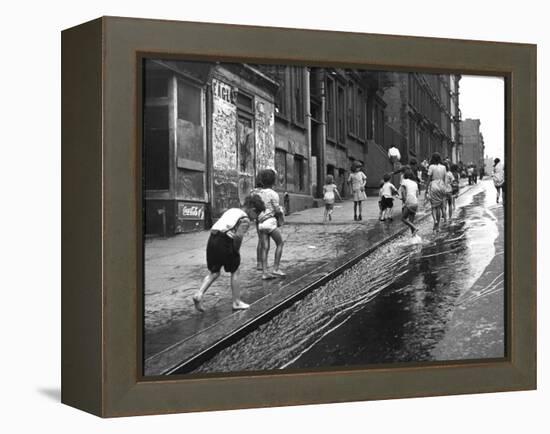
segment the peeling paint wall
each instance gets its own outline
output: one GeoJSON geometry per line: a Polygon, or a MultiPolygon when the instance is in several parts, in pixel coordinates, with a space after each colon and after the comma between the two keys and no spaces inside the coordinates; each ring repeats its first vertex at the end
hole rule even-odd
{"type": "Polygon", "coordinates": [[[257,171],[269,168],[274,168],[275,152],[275,141],[274,137],[275,133],[274,124],[274,104],[267,101],[259,97],[256,97],[255,102],[255,116],[256,160],[256,169],[257,171]]]}
{"type": "Polygon", "coordinates": [[[237,170],[236,126],[237,118],[237,110],[235,105],[215,95],[214,94],[213,115],[213,163],[214,169],[221,170],[237,170]]]}
{"type": "Polygon", "coordinates": [[[213,175],[213,217],[218,217],[227,209],[239,206],[237,159],[237,109],[226,91],[230,86],[217,80],[213,80],[213,88],[225,90],[222,92],[213,92],[212,126],[212,153],[213,175]]]}
{"type": "Polygon", "coordinates": [[[246,196],[254,186],[254,179],[259,170],[275,167],[275,134],[274,103],[265,98],[258,95],[260,89],[254,89],[251,83],[244,82],[242,78],[238,82],[230,73],[228,77],[220,76],[212,80],[212,173],[213,179],[212,202],[212,218],[217,218],[226,210],[232,207],[238,207],[243,203],[246,196]],[[254,102],[247,107],[241,100],[238,107],[238,97],[241,92],[254,102]]]}

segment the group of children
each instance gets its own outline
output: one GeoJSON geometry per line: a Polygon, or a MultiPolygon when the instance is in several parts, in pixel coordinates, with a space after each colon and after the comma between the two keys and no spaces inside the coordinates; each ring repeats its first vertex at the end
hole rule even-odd
{"type": "MultiPolygon", "coordinates": [[[[240,295],[239,268],[241,259],[240,248],[243,238],[250,226],[251,222],[255,222],[258,237],[257,254],[257,270],[262,271],[262,279],[266,280],[286,276],[280,267],[284,243],[280,228],[284,220],[284,210],[279,204],[279,195],[273,189],[276,179],[276,172],[270,168],[260,172],[255,187],[245,199],[242,208],[233,208],[226,211],[212,226],[206,249],[207,267],[209,272],[192,298],[195,307],[198,311],[203,312],[202,298],[208,289],[220,275],[221,267],[231,274],[232,306],[234,310],[248,309],[249,305],[241,300],[240,295]],[[271,239],[276,243],[274,266],[270,272],[267,264],[271,239]]],[[[413,236],[419,231],[414,222],[418,208],[419,186],[420,182],[415,161],[399,170],[402,176],[399,190],[391,182],[391,174],[385,174],[379,190],[379,205],[380,211],[379,220],[393,220],[393,200],[398,197],[402,202],[402,222],[409,227],[413,236]]],[[[355,164],[348,179],[353,194],[354,208],[354,221],[362,221],[362,201],[366,200],[365,188],[367,179],[359,164],[355,164]]],[[[336,199],[342,200],[332,175],[327,175],[323,188],[324,210],[324,222],[331,221],[336,199]]],[[[445,181],[453,189],[448,192],[449,216],[454,208],[454,197],[458,191],[458,174],[455,167],[447,172],[449,178],[445,181]]]]}
{"type": "MultiPolygon", "coordinates": [[[[401,198],[403,204],[402,221],[409,227],[414,236],[418,230],[414,225],[414,221],[418,206],[418,199],[419,191],[418,180],[412,168],[407,167],[403,172],[403,177],[399,190],[391,183],[391,174],[385,174],[379,190],[379,206],[380,212],[379,219],[382,221],[389,220],[393,220],[393,202],[395,197],[401,198]]],[[[355,164],[352,168],[352,172],[348,178],[348,183],[350,184],[353,195],[354,207],[354,221],[358,221],[362,220],[362,201],[366,200],[365,188],[367,179],[359,164],[355,164]]],[[[326,179],[326,183],[323,188],[323,197],[325,205],[324,216],[324,222],[332,220],[332,215],[336,198],[342,200],[332,175],[327,175],[326,179]]]]}
{"type": "Polygon", "coordinates": [[[202,301],[204,294],[219,276],[222,267],[231,274],[232,306],[234,310],[240,310],[249,309],[249,305],[240,299],[240,279],[239,268],[241,260],[240,249],[243,238],[250,226],[251,222],[255,222],[258,237],[257,254],[257,270],[262,271],[262,279],[267,280],[286,276],[280,268],[280,263],[283,251],[284,242],[280,228],[284,220],[284,210],[279,204],[279,196],[273,189],[276,179],[276,172],[270,168],[260,172],[255,187],[245,199],[242,208],[232,208],[224,212],[212,227],[206,249],[207,268],[209,272],[192,298],[195,308],[200,312],[204,312],[202,301]],[[276,246],[273,271],[269,271],[267,264],[271,238],[275,242],[276,246]]]}
{"type": "Polygon", "coordinates": [[[402,201],[402,214],[401,218],[403,223],[410,228],[413,236],[418,232],[418,228],[414,224],[415,217],[418,210],[419,184],[417,177],[412,169],[407,166],[402,173],[402,179],[400,185],[399,190],[395,187],[391,181],[391,175],[388,173],[384,175],[379,191],[379,221],[393,220],[393,203],[395,197],[402,201]]]}
{"type": "Polygon", "coordinates": [[[460,174],[458,166],[454,164],[450,165],[448,161],[442,161],[440,154],[435,151],[431,158],[428,170],[426,194],[426,200],[430,202],[432,216],[434,223],[434,231],[438,233],[441,220],[446,221],[447,217],[451,219],[455,208],[455,199],[458,194],[460,174]]]}
{"type": "MultiPolygon", "coordinates": [[[[361,165],[357,163],[352,166],[352,172],[349,176],[347,181],[351,188],[354,204],[354,221],[358,221],[362,220],[362,201],[366,200],[365,188],[367,179],[365,174],[361,170],[361,165]]],[[[324,217],[324,222],[332,220],[332,215],[334,208],[335,199],[338,198],[341,202],[342,199],[340,195],[333,176],[329,174],[326,177],[326,181],[323,187],[323,198],[325,206],[324,217]]]]}

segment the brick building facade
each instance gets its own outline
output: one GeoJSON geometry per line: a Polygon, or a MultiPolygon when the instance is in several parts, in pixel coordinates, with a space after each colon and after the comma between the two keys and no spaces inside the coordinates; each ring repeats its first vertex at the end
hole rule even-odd
{"type": "Polygon", "coordinates": [[[461,124],[461,130],[463,145],[462,162],[467,165],[476,165],[478,169],[485,167],[485,150],[483,136],[480,130],[481,124],[480,119],[464,119],[461,124]]]}
{"type": "Polygon", "coordinates": [[[277,171],[277,183],[274,187],[286,209],[291,212],[314,206],[321,197],[327,174],[333,175],[343,197],[351,197],[347,181],[353,162],[361,162],[367,175],[367,188],[372,191],[376,190],[384,173],[391,171],[386,150],[397,145],[406,163],[412,157],[422,160],[436,150],[455,161],[459,142],[458,76],[397,73],[332,68],[159,60],[147,59],[144,64],[143,121],[143,159],[146,232],[170,234],[206,229],[228,208],[240,206],[253,185],[258,172],[267,167],[277,171]]]}
{"type": "Polygon", "coordinates": [[[439,152],[443,157],[455,162],[459,162],[461,150],[460,133],[459,85],[460,75],[409,73],[401,73],[393,72],[387,74],[391,85],[384,90],[385,111],[387,130],[392,137],[386,137],[387,146],[393,145],[400,149],[402,157],[402,162],[407,162],[413,157],[418,161],[429,160],[432,153],[439,152]]]}

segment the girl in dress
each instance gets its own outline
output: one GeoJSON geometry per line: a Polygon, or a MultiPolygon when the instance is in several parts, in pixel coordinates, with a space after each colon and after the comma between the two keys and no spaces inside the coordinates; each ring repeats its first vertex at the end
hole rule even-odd
{"type": "Polygon", "coordinates": [[[504,167],[503,163],[501,162],[499,158],[495,158],[494,163],[493,170],[493,174],[492,176],[495,187],[497,191],[497,197],[496,201],[498,204],[500,199],[501,193],[501,189],[504,197],[505,188],[504,167]]]}
{"type": "Polygon", "coordinates": [[[362,220],[362,201],[366,200],[365,187],[367,179],[366,175],[361,171],[361,164],[355,164],[352,168],[352,172],[348,178],[348,182],[351,186],[351,189],[353,193],[354,207],[354,221],[362,220]]]}
{"type": "MultiPolygon", "coordinates": [[[[454,204],[455,206],[454,200],[453,189],[454,175],[451,171],[450,163],[444,162],[443,164],[446,170],[446,188],[447,194],[446,203],[446,207],[448,214],[449,219],[451,220],[454,209],[454,204]]],[[[444,209],[445,211],[445,206],[444,209]]]]}
{"type": "Polygon", "coordinates": [[[447,183],[445,166],[441,164],[441,155],[437,152],[432,155],[427,175],[428,179],[428,187],[426,191],[426,198],[430,201],[433,221],[434,221],[433,231],[438,231],[441,217],[445,218],[445,213],[444,208],[447,197],[447,183]]]}

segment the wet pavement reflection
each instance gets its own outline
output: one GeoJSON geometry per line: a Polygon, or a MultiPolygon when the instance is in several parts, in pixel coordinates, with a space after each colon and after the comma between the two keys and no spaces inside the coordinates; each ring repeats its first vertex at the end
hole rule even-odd
{"type": "Polygon", "coordinates": [[[382,363],[496,357],[504,357],[504,303],[503,206],[495,204],[493,184],[485,181],[459,199],[453,219],[443,225],[439,234],[432,233],[431,218],[420,224],[421,242],[414,242],[408,233],[381,247],[356,265],[289,308],[204,364],[194,372],[227,372],[292,368],[317,368],[382,363]]]}

